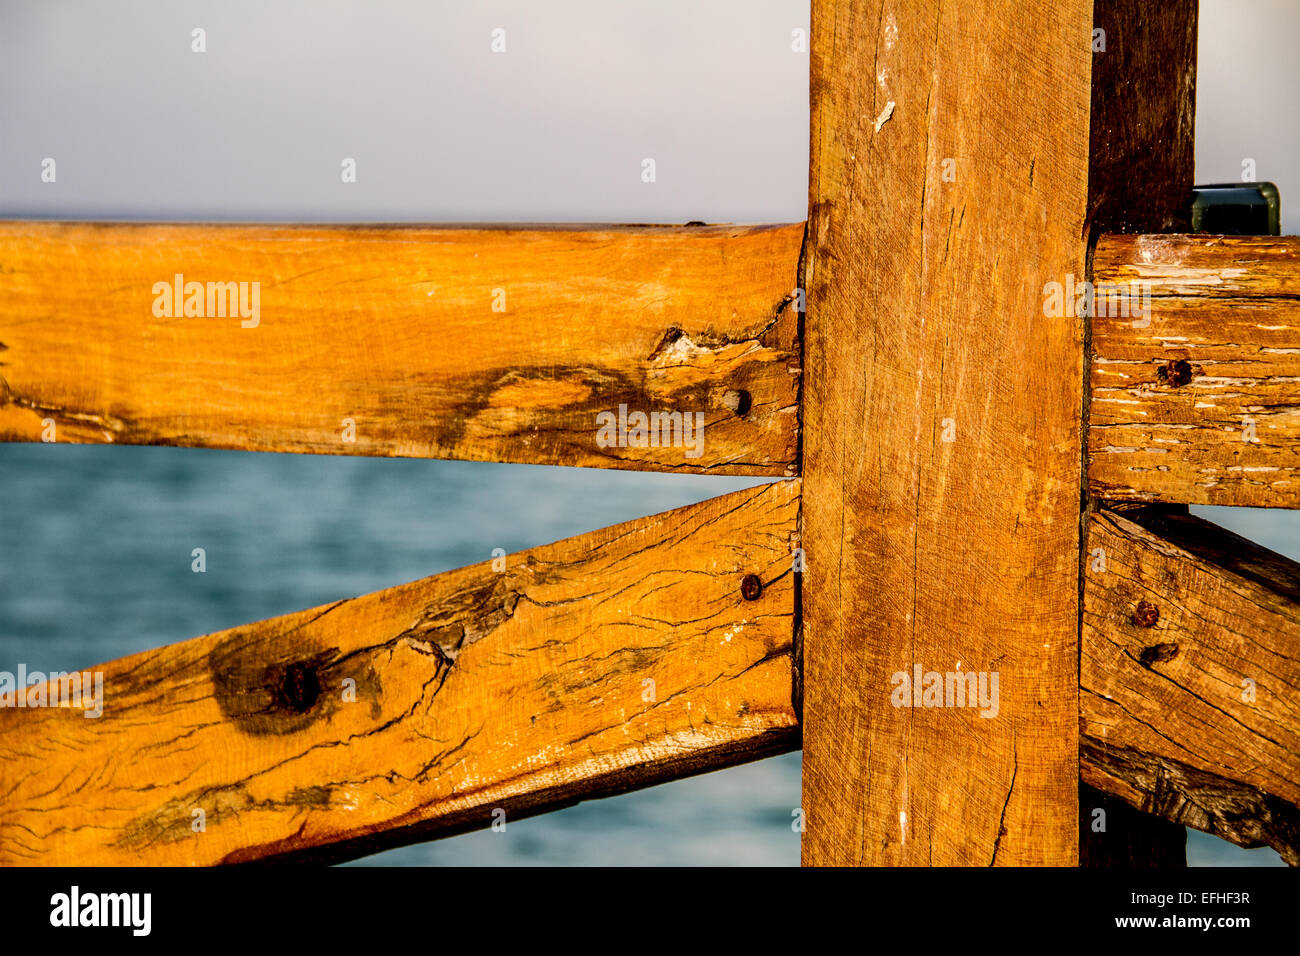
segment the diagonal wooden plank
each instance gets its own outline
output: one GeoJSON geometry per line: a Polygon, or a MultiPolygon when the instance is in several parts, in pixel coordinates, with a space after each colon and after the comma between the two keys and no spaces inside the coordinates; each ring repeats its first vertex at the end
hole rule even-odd
{"type": "MultiPolygon", "coordinates": [[[[1159,5],[1142,0],[1095,0],[1092,57],[1088,218],[1089,234],[1154,232],[1190,229],[1190,197],[1194,182],[1198,0],[1164,0],[1159,5]]],[[[1080,785],[1080,864],[1086,866],[1185,866],[1185,831],[1183,827],[1127,807],[1119,800],[1080,785]],[[1107,827],[1098,833],[1093,827],[1098,809],[1107,814],[1107,827]]]]}
{"type": "Polygon", "coordinates": [[[510,556],[498,572],[488,563],[103,664],[102,716],[90,720],[73,707],[0,707],[0,863],[89,865],[218,863],[278,858],[340,858],[490,824],[574,802],[798,748],[799,738],[792,698],[797,480],[760,486],[510,556]]]}
{"type": "Polygon", "coordinates": [[[1186,515],[1132,507],[1123,512],[1101,511],[1091,516],[1082,639],[1080,689],[1082,779],[1143,809],[1246,845],[1273,844],[1291,863],[1300,863],[1300,565],[1200,519],[1186,515]]]}
{"type": "Polygon", "coordinates": [[[1104,498],[1198,504],[1300,508],[1300,238],[1190,235],[1102,236],[1095,251],[1092,277],[1100,290],[1092,321],[1091,414],[1089,425],[1089,481],[1092,493],[1104,498]]]}
{"type": "Polygon", "coordinates": [[[275,451],[448,458],[754,475],[792,476],[797,452],[798,316],[791,304],[803,225],[726,227],[462,228],[95,224],[7,222],[0,232],[0,439],[183,445],[275,451]],[[645,447],[619,441],[620,433],[635,440],[636,414],[677,413],[669,434],[650,433],[645,447]],[[685,433],[684,423],[703,424],[703,433],[685,433]]]}

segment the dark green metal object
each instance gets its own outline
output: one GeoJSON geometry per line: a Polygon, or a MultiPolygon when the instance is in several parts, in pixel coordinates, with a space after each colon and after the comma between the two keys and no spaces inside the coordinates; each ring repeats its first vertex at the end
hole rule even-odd
{"type": "Polygon", "coordinates": [[[1230,235],[1280,235],[1280,200],[1277,187],[1271,182],[1215,184],[1194,187],[1191,211],[1191,232],[1230,235]]]}

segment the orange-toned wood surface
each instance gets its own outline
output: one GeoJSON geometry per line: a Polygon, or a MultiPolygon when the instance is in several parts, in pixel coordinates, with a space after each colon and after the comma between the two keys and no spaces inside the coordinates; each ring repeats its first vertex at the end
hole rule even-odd
{"type": "Polygon", "coordinates": [[[784,480],[509,556],[499,572],[488,563],[125,658],[95,669],[103,673],[102,716],[90,718],[74,707],[0,708],[0,863],[88,865],[217,863],[272,858],[339,858],[515,818],[577,801],[793,749],[799,744],[793,699],[794,549],[799,482],[784,480]]]}
{"type": "Polygon", "coordinates": [[[807,291],[803,531],[808,560],[804,598],[804,863],[900,865],[1073,865],[1078,859],[1077,615],[1083,352],[1082,324],[1071,317],[1044,319],[1043,283],[1083,275],[1088,163],[1090,1],[980,0],[959,3],[814,1],[813,7],[811,204],[803,276],[807,291]],[[911,675],[922,673],[997,673],[1001,705],[987,718],[978,707],[895,706],[896,674],[911,675]]]}
{"type": "Polygon", "coordinates": [[[1091,517],[1082,639],[1080,709],[1084,779],[1142,809],[1249,846],[1271,843],[1292,863],[1300,863],[1300,565],[1196,517],[1144,508],[1121,512],[1099,511],[1091,517]]]}
{"type": "Polygon", "coordinates": [[[792,475],[796,458],[799,361],[794,286],[803,226],[522,228],[89,224],[6,222],[0,233],[0,439],[205,446],[254,450],[448,458],[774,476],[792,475]],[[602,411],[617,416],[622,405],[628,413],[690,415],[704,432],[650,435],[644,448],[599,436],[602,411]],[[244,283],[246,310],[233,315],[221,283],[244,283]],[[189,282],[202,284],[202,294],[187,303],[189,282]],[[182,275],[181,299],[165,290],[182,275]]]}
{"type": "Polygon", "coordinates": [[[1089,428],[1089,483],[1093,494],[1105,498],[1195,504],[1300,508],[1300,238],[1190,235],[1102,236],[1094,253],[1094,283],[1119,289],[1130,298],[1127,313],[1106,301],[1092,320],[1091,413],[1089,428]],[[1140,294],[1150,311],[1134,318],[1132,306],[1140,294]]]}

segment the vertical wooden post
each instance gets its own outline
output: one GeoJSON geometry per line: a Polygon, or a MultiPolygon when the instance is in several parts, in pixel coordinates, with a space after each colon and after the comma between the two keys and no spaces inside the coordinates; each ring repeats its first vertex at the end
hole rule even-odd
{"type": "Polygon", "coordinates": [[[1093,233],[1146,233],[1186,231],[1190,226],[1190,202],[1194,171],[1195,82],[1199,0],[1096,0],[1094,14],[1094,45],[1090,139],[1089,207],[1093,233]]]}
{"type": "Polygon", "coordinates": [[[1077,864],[1077,668],[1083,335],[1077,315],[1045,316],[1044,284],[1082,282],[1085,270],[1092,10],[1090,0],[813,0],[811,209],[802,274],[807,294],[804,425],[804,811],[805,864],[1077,864]],[[998,707],[946,706],[907,706],[934,702],[933,687],[907,688],[916,670],[933,673],[997,675],[998,707]]]}
{"type": "MultiPolygon", "coordinates": [[[[1090,136],[1089,215],[1093,234],[1176,231],[1190,229],[1190,201],[1194,178],[1195,87],[1198,16],[1198,0],[1164,0],[1156,5],[1145,0],[1096,0],[1094,10],[1094,46],[1090,136]]],[[[1121,801],[1080,784],[1080,863],[1085,866],[1186,866],[1186,829],[1124,805],[1121,801]],[[1093,830],[1093,813],[1105,810],[1105,830],[1093,830]]]]}

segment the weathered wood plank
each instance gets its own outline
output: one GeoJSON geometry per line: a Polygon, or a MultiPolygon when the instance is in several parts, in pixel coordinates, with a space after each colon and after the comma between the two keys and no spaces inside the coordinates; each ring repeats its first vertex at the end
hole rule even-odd
{"type": "Polygon", "coordinates": [[[103,714],[94,720],[70,708],[0,709],[0,864],[201,864],[289,857],[338,858],[490,824],[498,808],[509,818],[799,747],[792,697],[794,590],[791,555],[796,533],[798,482],[764,485],[510,556],[499,574],[487,563],[130,657],[103,666],[103,714]]]}
{"type": "Polygon", "coordinates": [[[1080,697],[1084,781],[1125,798],[1136,807],[1247,845],[1269,842],[1293,863],[1300,863],[1300,565],[1190,515],[1131,508],[1123,512],[1101,511],[1091,516],[1082,639],[1080,697]]]}
{"type": "Polygon", "coordinates": [[[1089,428],[1089,480],[1093,494],[1106,498],[1200,504],[1300,508],[1300,237],[1103,236],[1093,258],[1096,285],[1123,289],[1126,296],[1099,305],[1092,320],[1091,417],[1089,428]],[[1149,295],[1150,309],[1134,319],[1132,304],[1149,295]]]}
{"type": "Polygon", "coordinates": [[[809,230],[802,273],[807,292],[803,525],[809,565],[804,596],[804,862],[810,864],[1075,864],[1078,838],[1077,620],[1083,354],[1081,322],[1043,319],[1043,283],[1084,274],[1088,152],[1090,2],[855,2],[814,0],[812,27],[812,151],[809,230]],[[1000,701],[995,717],[972,708],[894,706],[895,676],[915,671],[999,674],[1000,701]]]}
{"type": "Polygon", "coordinates": [[[1115,795],[1134,807],[1177,824],[1204,831],[1246,848],[1271,846],[1290,866],[1300,866],[1300,815],[1296,806],[1253,787],[1234,783],[1217,774],[1204,771],[1175,760],[1083,736],[1080,751],[1082,778],[1096,788],[1115,795]]]}
{"type": "Polygon", "coordinates": [[[797,450],[798,316],[791,306],[803,226],[717,227],[465,228],[8,223],[0,231],[0,439],[183,445],[277,451],[447,458],[776,476],[793,474],[797,450]],[[703,436],[673,434],[676,446],[623,447],[598,443],[599,413],[617,413],[622,404],[631,413],[699,413],[703,436]],[[177,275],[205,286],[192,305],[215,317],[176,317],[187,299],[166,293],[177,275]],[[225,290],[206,287],[244,282],[248,319],[226,305],[225,290]]]}
{"type": "Polygon", "coordinates": [[[1194,182],[1195,89],[1197,56],[1198,0],[1095,0],[1092,69],[1092,107],[1090,128],[1089,231],[1119,233],[1185,231],[1190,228],[1190,204],[1194,182]]]}

